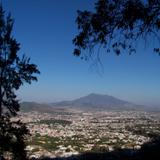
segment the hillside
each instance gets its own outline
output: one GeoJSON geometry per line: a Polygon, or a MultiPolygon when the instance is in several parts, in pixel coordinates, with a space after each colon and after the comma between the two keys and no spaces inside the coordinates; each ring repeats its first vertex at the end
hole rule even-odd
{"type": "Polygon", "coordinates": [[[21,110],[25,112],[34,111],[44,112],[48,112],[52,111],[52,107],[47,104],[42,104],[34,102],[23,102],[19,105],[21,105],[21,110]]]}

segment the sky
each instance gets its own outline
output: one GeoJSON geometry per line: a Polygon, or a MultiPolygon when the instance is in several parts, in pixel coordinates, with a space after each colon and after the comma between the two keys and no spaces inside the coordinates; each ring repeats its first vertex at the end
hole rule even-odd
{"type": "Polygon", "coordinates": [[[76,10],[93,10],[95,0],[2,0],[3,7],[7,13],[10,12],[15,21],[14,25],[13,34],[17,41],[21,43],[21,49],[19,54],[24,54],[31,58],[31,62],[37,64],[41,73],[38,77],[38,82],[33,82],[32,85],[24,84],[17,93],[20,100],[21,101],[52,102],[64,100],[71,100],[92,93],[107,94],[139,104],[156,105],[160,105],[160,56],[156,55],[152,50],[153,45],[158,42],[151,37],[146,44],[142,42],[137,42],[137,53],[129,56],[127,53],[123,53],[121,56],[117,56],[113,53],[105,53],[102,49],[101,54],[101,58],[102,66],[96,66],[93,61],[85,61],[72,55],[74,48],[72,41],[73,37],[78,33],[75,21],[77,14],[76,10]]]}

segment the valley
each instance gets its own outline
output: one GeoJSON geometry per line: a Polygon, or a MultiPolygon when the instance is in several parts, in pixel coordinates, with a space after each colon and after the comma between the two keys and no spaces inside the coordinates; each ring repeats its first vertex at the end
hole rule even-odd
{"type": "Polygon", "coordinates": [[[160,112],[150,112],[124,111],[120,112],[116,111],[100,111],[86,112],[78,110],[67,109],[63,109],[63,111],[56,111],[52,113],[42,113],[34,111],[32,112],[21,112],[18,118],[22,119],[23,122],[27,124],[28,129],[30,130],[31,136],[27,141],[27,149],[30,157],[38,158],[42,156],[55,157],[68,156],[82,153],[87,152],[100,152],[111,151],[120,148],[137,149],[141,148],[141,145],[149,141],[151,135],[160,135],[160,112]]]}

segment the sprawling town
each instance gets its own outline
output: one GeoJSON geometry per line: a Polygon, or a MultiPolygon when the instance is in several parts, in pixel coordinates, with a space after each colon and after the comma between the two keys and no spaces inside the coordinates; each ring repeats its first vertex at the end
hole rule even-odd
{"type": "Polygon", "coordinates": [[[57,157],[74,155],[88,151],[92,152],[101,151],[111,151],[117,148],[124,148],[137,149],[141,148],[141,145],[150,140],[150,135],[155,134],[160,134],[160,112],[148,112],[124,111],[120,112],[116,111],[90,112],[85,112],[78,110],[67,110],[69,111],[64,111],[52,113],[42,113],[34,111],[30,112],[20,112],[19,117],[26,123],[31,135],[27,140],[27,150],[30,157],[38,158],[42,156],[57,157]]]}

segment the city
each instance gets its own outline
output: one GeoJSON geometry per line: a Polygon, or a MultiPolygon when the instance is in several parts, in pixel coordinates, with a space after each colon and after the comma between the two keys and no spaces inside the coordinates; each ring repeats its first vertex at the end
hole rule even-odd
{"type": "Polygon", "coordinates": [[[32,112],[21,112],[18,117],[25,123],[30,131],[31,136],[29,140],[27,140],[27,148],[28,153],[31,158],[38,158],[42,156],[57,157],[65,157],[86,152],[94,152],[101,151],[99,152],[112,151],[117,148],[140,149],[141,145],[149,141],[151,135],[160,135],[160,112],[148,112],[126,111],[107,111],[86,112],[78,110],[66,109],[62,112],[48,113],[42,113],[34,111],[32,112]]]}

